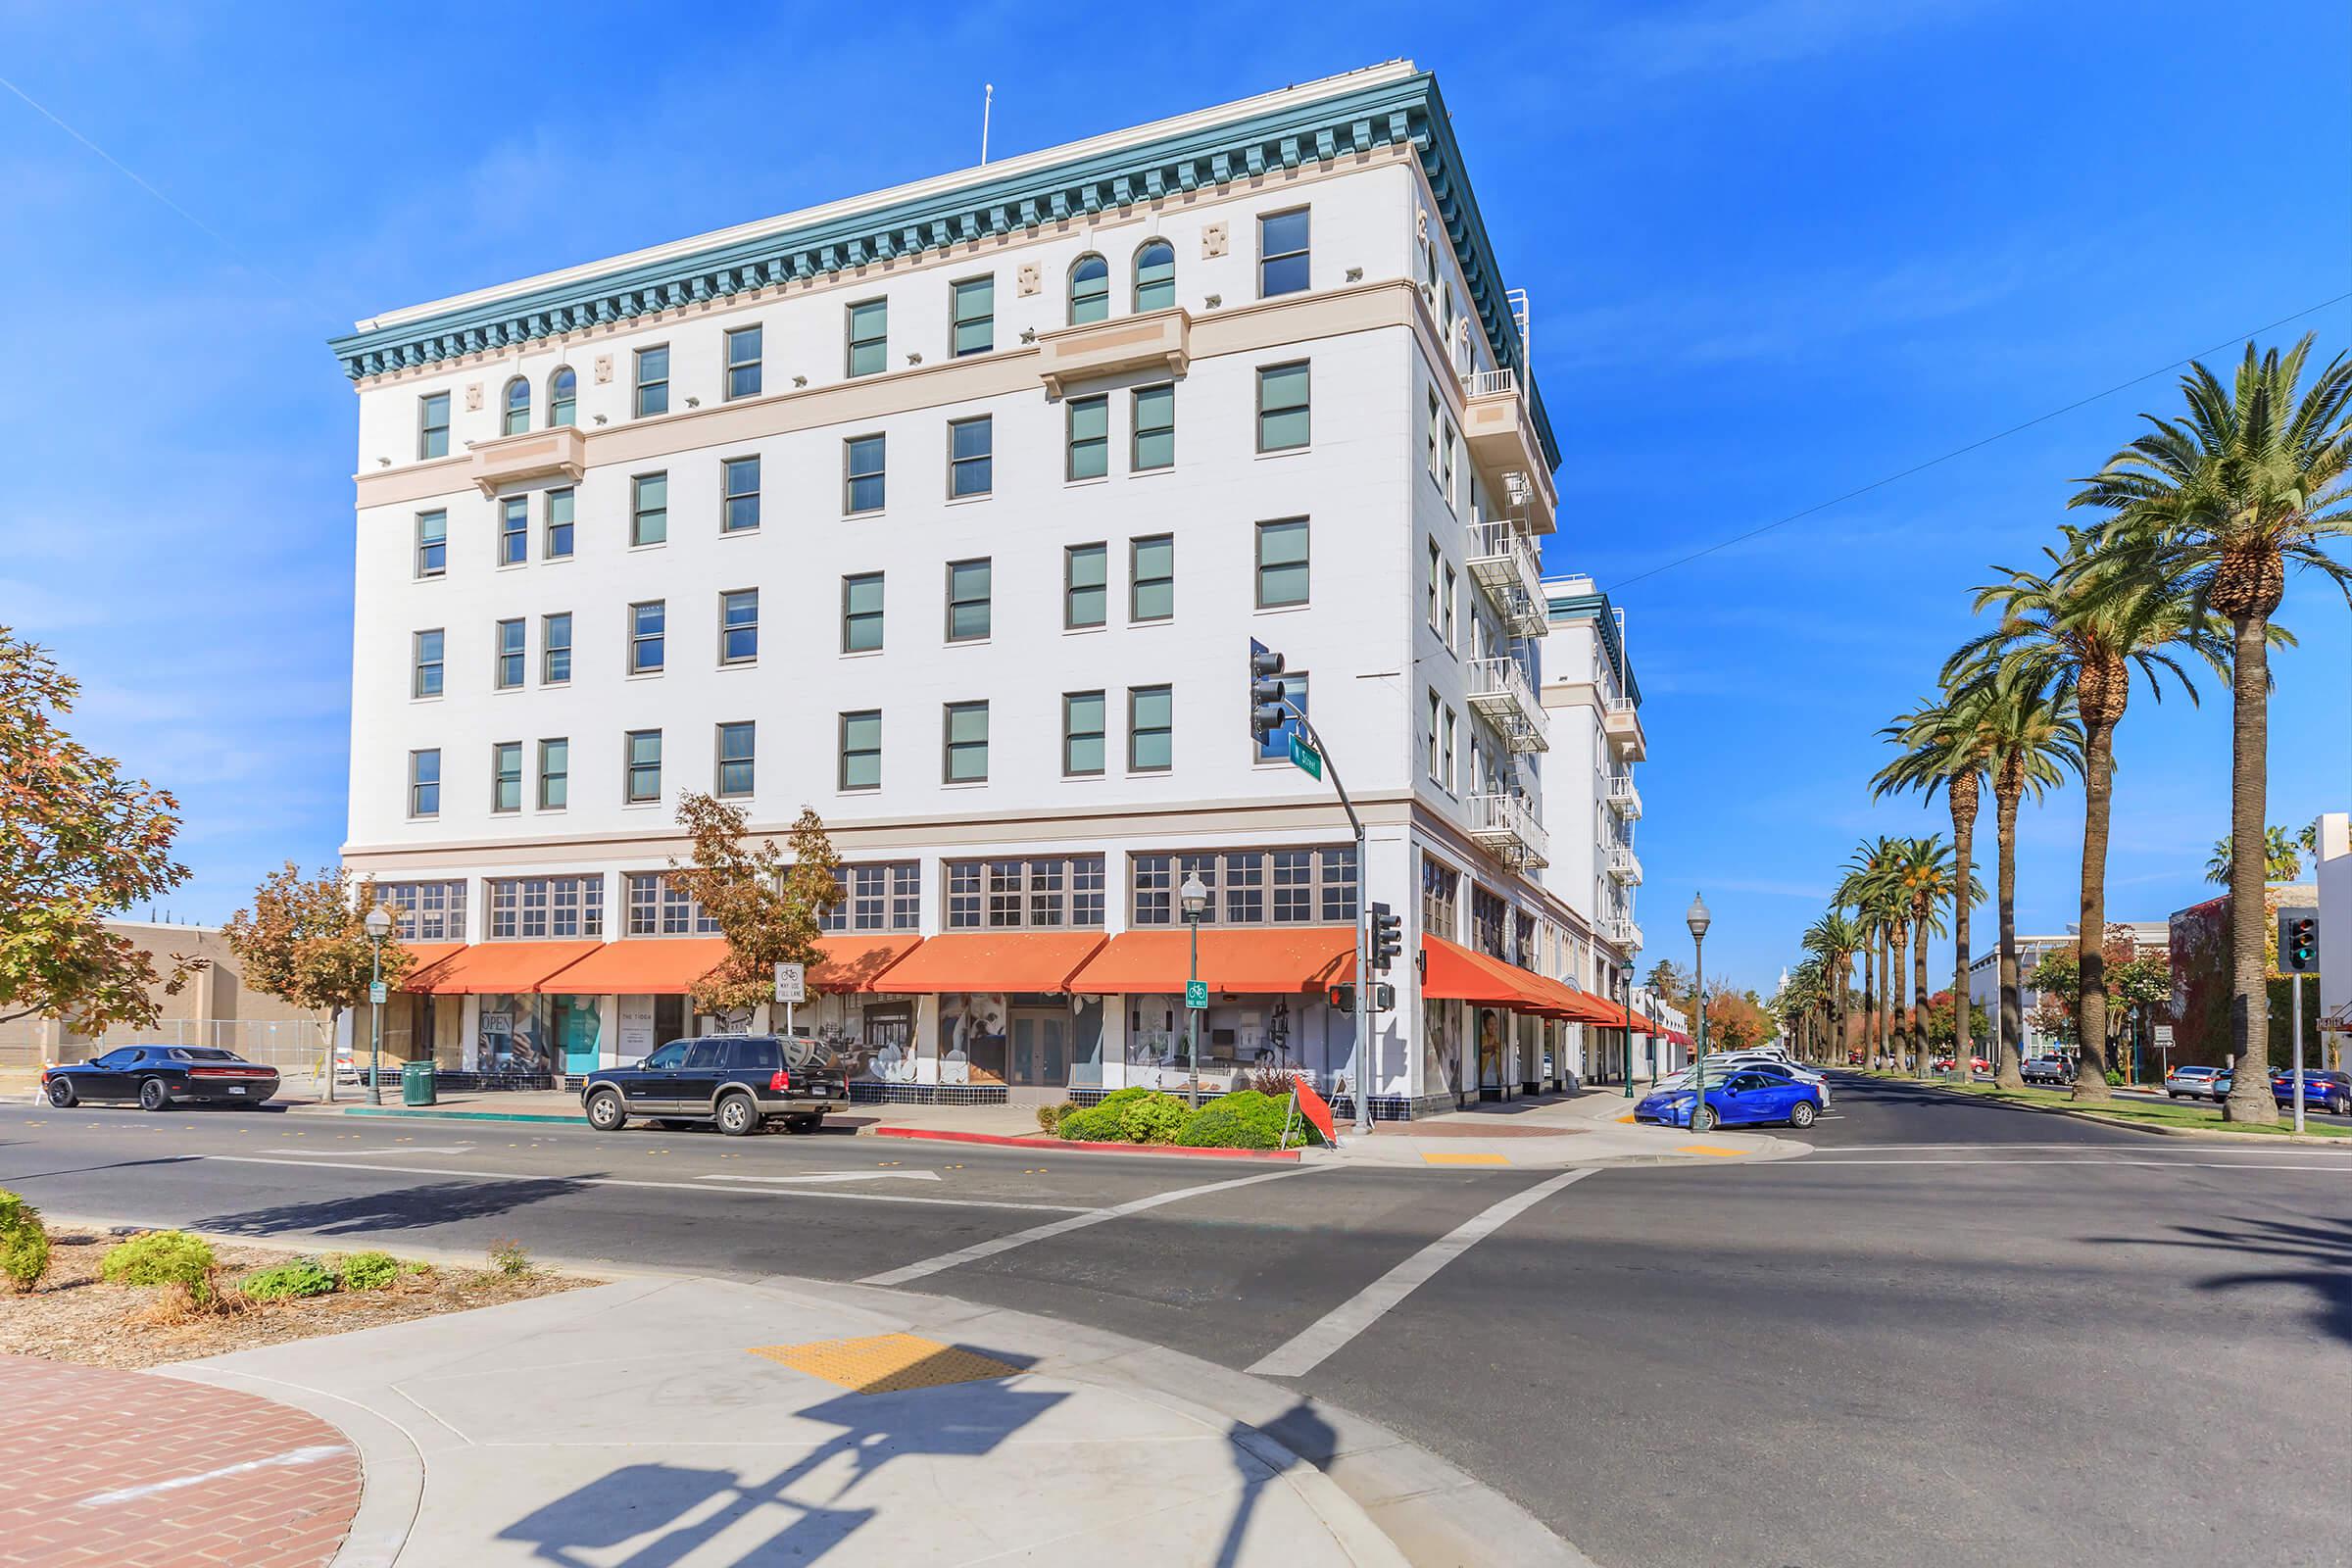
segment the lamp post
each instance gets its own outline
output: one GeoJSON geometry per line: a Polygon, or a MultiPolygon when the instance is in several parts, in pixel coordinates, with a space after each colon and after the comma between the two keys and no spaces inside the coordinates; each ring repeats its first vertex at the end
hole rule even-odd
{"type": "Polygon", "coordinates": [[[1633,976],[1640,949],[1638,943],[1629,943],[1625,950],[1626,959],[1622,985],[1626,1022],[1622,1040],[1623,1098],[1634,1098],[1631,1044],[1633,1012],[1633,976]]]}
{"type": "Polygon", "coordinates": [[[1693,1004],[1696,1010],[1695,1018],[1693,1079],[1694,1096],[1691,1116],[1691,1131],[1704,1131],[1707,1125],[1707,1109],[1704,1099],[1704,1067],[1706,1053],[1706,997],[1703,984],[1703,939],[1711,923],[1711,915],[1700,895],[1695,897],[1685,917],[1694,945],[1693,1004]]]}
{"type": "MultiPolygon", "coordinates": [[[[381,906],[370,909],[363,924],[371,945],[370,1026],[370,1061],[368,1100],[369,1105],[381,1105],[380,1063],[380,997],[381,976],[380,959],[382,942],[392,928],[392,918],[381,906]]],[[[330,1059],[329,1076],[331,1081],[333,1067],[330,1059]]]]}
{"type": "Polygon", "coordinates": [[[1198,962],[1198,942],[1199,926],[1207,904],[1208,890],[1196,873],[1189,873],[1180,889],[1181,909],[1190,932],[1190,963],[1187,989],[1189,1102],[1190,1108],[1199,1109],[1198,1057],[1199,1010],[1193,1000],[1200,991],[1198,962]]]}

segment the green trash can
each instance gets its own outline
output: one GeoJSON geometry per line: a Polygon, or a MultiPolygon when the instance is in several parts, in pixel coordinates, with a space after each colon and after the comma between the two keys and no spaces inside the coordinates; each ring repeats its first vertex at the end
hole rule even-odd
{"type": "Polygon", "coordinates": [[[430,1059],[406,1062],[402,1072],[403,1104],[409,1106],[430,1106],[437,1102],[436,1066],[430,1059]]]}

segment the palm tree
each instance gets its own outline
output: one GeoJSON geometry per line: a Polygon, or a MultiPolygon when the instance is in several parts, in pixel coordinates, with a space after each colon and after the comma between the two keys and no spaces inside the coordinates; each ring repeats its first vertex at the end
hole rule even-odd
{"type": "MultiPolygon", "coordinates": [[[[2283,828],[2274,825],[2266,828],[2264,837],[2265,878],[2268,883],[2290,882],[2300,874],[2302,861],[2296,846],[2298,841],[2290,837],[2283,828]]],[[[2216,840],[2214,852],[2206,866],[2205,880],[2216,885],[2230,885],[2231,877],[2232,848],[2230,839],[2216,840]]]]}
{"type": "Polygon", "coordinates": [[[1868,941],[1863,925],[1846,915],[1841,906],[1835,906],[1818,919],[1804,934],[1803,947],[1817,959],[1825,989],[1829,1031],[1837,1056],[1842,1060],[1844,1051],[1846,1004],[1852,959],[1868,941]]]}
{"type": "MultiPolygon", "coordinates": [[[[1989,754],[1979,712],[1984,700],[1980,690],[1955,691],[1947,685],[1942,698],[1922,703],[1881,732],[1886,739],[1906,750],[1874,778],[1874,799],[1896,790],[1918,789],[1930,798],[1942,788],[1952,819],[1956,879],[1974,893],[1955,902],[1952,925],[1954,941],[1954,997],[1967,997],[1971,964],[1970,924],[1973,902],[1981,896],[1973,865],[1973,834],[1989,754]]],[[[1956,1006],[1955,1060],[1963,1060],[1974,1054],[1966,1006],[1956,1006]]]]}
{"type": "Polygon", "coordinates": [[[1999,1087],[2023,1088],[2018,1047],[2024,1025],[2017,958],[2014,905],[2017,810],[2028,794],[2037,800],[2071,772],[2080,777],[2082,770],[2082,735],[2072,693],[2042,685],[2019,670],[1996,670],[1982,687],[1983,706],[1977,714],[1986,743],[1988,769],[1996,805],[1996,905],[1999,939],[1999,1041],[1995,1079],[1999,1087]]]}
{"type": "Polygon", "coordinates": [[[2152,428],[2111,457],[2099,473],[2083,480],[2068,504],[2106,510],[2113,539],[2147,575],[2185,582],[2196,608],[2224,614],[2232,627],[2231,1020],[2234,1079],[2224,1112],[2229,1120],[2275,1124],[2278,1113],[2268,1083],[2268,1008],[2263,937],[2269,620],[2282,599],[2287,566],[2321,571],[2352,599],[2352,571],[2327,554],[2328,544],[2352,532],[2352,363],[2337,355],[2304,388],[2302,375],[2314,339],[2308,333],[2290,350],[2260,353],[2250,341],[2230,386],[2199,362],[2181,378],[2187,416],[2178,420],[2143,415],[2152,428]]]}
{"type": "MultiPolygon", "coordinates": [[[[1926,1012],[1928,990],[1927,947],[1930,937],[1944,932],[1942,909],[1946,902],[1965,904],[1983,896],[1973,877],[1961,879],[1950,848],[1937,836],[1901,840],[1900,882],[1909,906],[1909,923],[1915,935],[1913,987],[1909,1027],[1913,1048],[1918,1054],[1917,1076],[1930,1077],[1932,1053],[1927,1039],[1926,1012]]],[[[1965,997],[1965,991],[1955,990],[1955,997],[1965,997]]]]}
{"type": "Polygon", "coordinates": [[[2100,551],[2097,532],[2065,527],[2065,553],[2044,548],[2051,565],[2046,574],[1996,566],[2006,580],[1978,587],[1975,609],[2000,611],[1998,625],[1956,651],[1944,668],[1945,681],[1982,681],[2002,667],[2074,696],[2083,732],[2085,800],[2078,933],[2080,1049],[2075,1094],[2082,1100],[2107,1100],[2107,978],[2104,972],[2105,874],[2110,835],[2115,732],[2128,704],[2134,669],[2159,701],[2163,676],[2169,672],[2193,704],[2198,696],[2175,649],[2195,655],[2226,676],[2230,644],[2222,618],[2196,606],[2179,578],[2137,571],[2117,553],[2100,551]]]}
{"type": "Polygon", "coordinates": [[[1898,1039],[1904,988],[1904,956],[1909,945],[1909,901],[1900,884],[1901,845],[1897,839],[1884,836],[1861,845],[1837,895],[1841,903],[1852,905],[1875,930],[1879,946],[1878,962],[1880,989],[1877,1050],[1902,1049],[1898,1039]]]}

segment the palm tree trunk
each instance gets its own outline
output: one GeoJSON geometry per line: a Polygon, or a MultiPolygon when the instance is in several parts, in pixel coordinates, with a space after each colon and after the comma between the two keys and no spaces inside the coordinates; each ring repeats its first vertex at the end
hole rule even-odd
{"type": "Polygon", "coordinates": [[[2023,1024],[2015,937],[2015,836],[2018,801],[2017,790],[1996,788],[1996,904],[1998,934],[1999,1043],[1995,1076],[1996,1088],[2022,1089],[2019,1050],[2023,1024]]]}
{"type": "Polygon", "coordinates": [[[1884,1054],[1889,1048],[1889,1022],[1887,1009],[1888,960],[1891,948],[1891,928],[1882,922],[1880,927],[1876,967],[1875,1008],[1873,1025],[1877,1050],[1884,1054]]]}
{"type": "Polygon", "coordinates": [[[1923,909],[1914,924],[1918,939],[1913,950],[1913,974],[1909,1020],[1911,1033],[1917,1054],[1917,1074],[1922,1080],[1931,1076],[1933,1051],[1927,1037],[1925,1000],[1927,995],[1928,961],[1929,911],[1923,909]]]}
{"type": "Polygon", "coordinates": [[[2078,1018],[2080,1047],[2075,1094],[2077,1101],[2104,1101],[2112,1098],[2106,1078],[2108,1030],[2106,979],[2104,972],[2104,875],[2110,835],[2114,723],[2086,717],[2084,753],[2085,812],[2080,892],[2078,1018]]]}
{"type": "Polygon", "coordinates": [[[1973,829],[1979,807],[1979,776],[1973,769],[1964,776],[1956,776],[1947,781],[1947,798],[1954,829],[1955,873],[1953,926],[1954,944],[1955,1068],[1967,1082],[1974,1054],[1970,1020],[1970,917],[1972,906],[1973,829]]]}
{"type": "Polygon", "coordinates": [[[2267,847],[2264,818],[2267,801],[2267,613],[2233,617],[2232,856],[2230,883],[2232,974],[2231,1032],[2233,1083],[2223,1108],[2226,1121],[2274,1124],[2279,1119],[2269,1080],[2268,1003],[2265,963],[2267,847]]]}
{"type": "Polygon", "coordinates": [[[1897,1070],[1900,1070],[1900,1057],[1909,1048],[1903,1017],[1907,956],[1909,945],[1908,928],[1898,925],[1891,928],[1890,945],[1890,963],[1886,973],[1887,1011],[1891,1045],[1897,1055],[1897,1070]]]}

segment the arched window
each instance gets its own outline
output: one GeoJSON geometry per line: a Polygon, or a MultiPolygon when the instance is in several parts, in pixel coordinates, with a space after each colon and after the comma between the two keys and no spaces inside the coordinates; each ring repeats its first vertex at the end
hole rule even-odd
{"type": "Polygon", "coordinates": [[[527,432],[530,404],[530,387],[526,378],[517,375],[508,382],[505,389],[502,434],[512,435],[527,432]]]}
{"type": "Polygon", "coordinates": [[[1098,254],[1089,253],[1078,260],[1070,272],[1069,322],[1074,325],[1105,319],[1108,313],[1108,270],[1106,261],[1098,254]]]}
{"type": "Polygon", "coordinates": [[[1157,239],[1145,243],[1135,255],[1134,310],[1139,313],[1173,307],[1176,303],[1175,269],[1175,253],[1171,243],[1157,239]]]}
{"type": "Polygon", "coordinates": [[[562,367],[551,376],[548,423],[550,428],[576,424],[576,374],[569,367],[562,367]]]}

